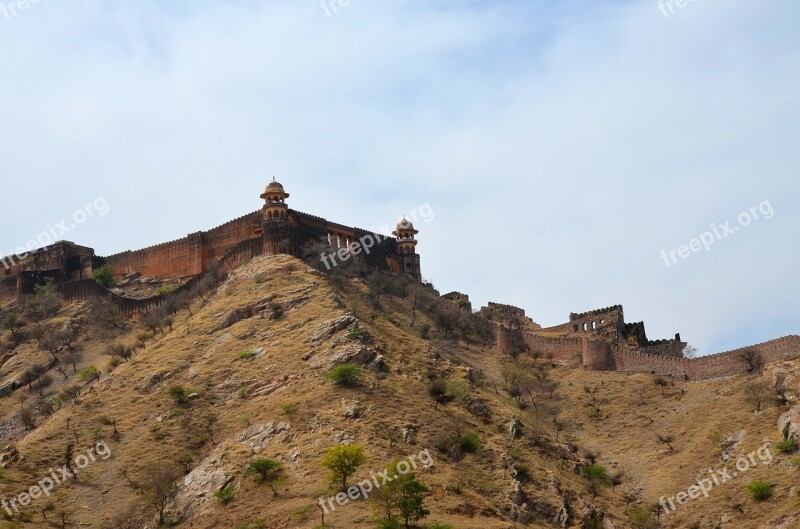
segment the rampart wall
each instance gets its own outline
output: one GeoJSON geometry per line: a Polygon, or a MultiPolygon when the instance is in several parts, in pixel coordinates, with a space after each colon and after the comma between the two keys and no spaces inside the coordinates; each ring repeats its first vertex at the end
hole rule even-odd
{"type": "Polygon", "coordinates": [[[613,352],[615,366],[618,371],[632,373],[649,373],[691,380],[701,380],[739,375],[749,373],[749,364],[741,357],[746,351],[753,350],[760,354],[764,362],[792,359],[800,356],[800,336],[788,336],[752,346],[694,359],[658,356],[630,350],[620,349],[613,352]]]}

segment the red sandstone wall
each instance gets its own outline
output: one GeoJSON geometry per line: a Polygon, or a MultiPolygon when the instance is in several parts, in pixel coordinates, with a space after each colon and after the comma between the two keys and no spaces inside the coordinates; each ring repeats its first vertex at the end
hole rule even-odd
{"type": "Polygon", "coordinates": [[[666,375],[693,380],[700,380],[726,377],[748,373],[748,365],[739,357],[745,350],[756,350],[761,354],[765,362],[770,362],[795,358],[800,354],[800,336],[789,336],[760,344],[696,359],[675,358],[650,355],[633,351],[622,350],[613,352],[617,370],[624,372],[636,372],[653,373],[659,375],[666,375]]]}
{"type": "Polygon", "coordinates": [[[120,275],[133,272],[137,272],[145,276],[157,276],[167,278],[186,278],[202,272],[202,244],[198,233],[184,238],[134,251],[128,251],[106,257],[106,262],[120,275]]]}
{"type": "Polygon", "coordinates": [[[0,282],[0,301],[10,301],[16,298],[16,288],[17,282],[16,277],[13,276],[2,279],[0,282]]]}
{"type": "Polygon", "coordinates": [[[525,333],[524,336],[527,344],[531,351],[539,351],[546,355],[552,354],[557,359],[575,361],[582,356],[584,337],[548,337],[525,333]]]}
{"type": "Polygon", "coordinates": [[[228,222],[204,233],[204,239],[207,246],[207,251],[206,258],[213,261],[222,258],[226,252],[242,241],[256,237],[255,229],[261,226],[261,212],[260,210],[228,222]]]}
{"type": "Polygon", "coordinates": [[[615,366],[613,364],[613,356],[611,348],[607,342],[602,340],[591,340],[587,337],[583,337],[583,351],[582,356],[584,368],[590,370],[613,370],[615,366]]]}
{"type": "Polygon", "coordinates": [[[257,211],[224,224],[207,232],[198,232],[177,240],[134,251],[127,251],[107,257],[106,262],[119,274],[137,272],[147,276],[157,276],[167,278],[187,278],[201,273],[208,268],[210,264],[224,257],[225,253],[241,242],[255,237],[255,229],[258,225],[261,211],[257,211]]]}

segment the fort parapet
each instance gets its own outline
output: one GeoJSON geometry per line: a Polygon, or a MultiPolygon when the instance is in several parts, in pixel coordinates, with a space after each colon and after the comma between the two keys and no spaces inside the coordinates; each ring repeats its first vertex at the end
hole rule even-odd
{"type": "MultiPolygon", "coordinates": [[[[406,274],[421,282],[420,256],[416,252],[416,228],[405,219],[399,223],[393,237],[379,236],[366,230],[329,221],[323,218],[289,209],[285,199],[289,197],[282,185],[273,180],[260,197],[265,201],[262,208],[207,231],[196,232],[179,239],[132,251],[126,251],[105,257],[96,256],[93,249],[62,241],[24,256],[8,256],[2,260],[3,267],[0,271],[0,300],[32,293],[36,285],[51,279],[58,285],[89,279],[97,268],[107,264],[114,270],[117,280],[130,273],[184,283],[207,272],[231,253],[242,253],[241,246],[258,247],[261,254],[288,254],[300,257],[301,249],[307,243],[315,241],[328,243],[341,261],[359,254],[368,267],[397,274],[406,274]]],[[[67,295],[108,296],[105,292],[92,290],[88,283],[76,283],[62,288],[67,295]]],[[[130,303],[114,299],[127,313],[130,303]]]]}
{"type": "MultiPolygon", "coordinates": [[[[735,350],[693,359],[685,358],[683,352],[687,344],[681,340],[680,334],[676,334],[674,339],[654,340],[647,339],[643,322],[625,323],[623,307],[619,305],[588,312],[570,314],[570,323],[539,329],[520,329],[501,324],[495,316],[495,308],[504,306],[491,303],[478,314],[492,317],[496,325],[497,349],[500,353],[508,353],[512,344],[524,343],[529,351],[549,356],[566,364],[575,366],[579,365],[588,370],[605,370],[629,373],[646,373],[662,376],[668,376],[683,380],[702,380],[746,374],[752,366],[745,358],[745,353],[754,352],[765,362],[793,359],[800,356],[800,336],[790,336],[735,350]]],[[[516,314],[523,309],[512,308],[516,314]]]]}

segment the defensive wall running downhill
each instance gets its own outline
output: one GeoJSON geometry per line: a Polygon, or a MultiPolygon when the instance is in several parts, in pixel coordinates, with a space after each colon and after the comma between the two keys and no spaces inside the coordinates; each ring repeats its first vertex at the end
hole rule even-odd
{"type": "Polygon", "coordinates": [[[104,263],[109,265],[120,275],[136,272],[144,276],[156,276],[177,279],[185,279],[199,274],[208,269],[209,264],[219,260],[229,250],[241,242],[256,237],[256,230],[259,226],[260,212],[257,211],[238,218],[205,232],[197,232],[176,240],[132,251],[126,251],[103,258],[104,263]]]}
{"type": "MultiPolygon", "coordinates": [[[[769,362],[800,358],[800,336],[789,336],[747,347],[694,359],[685,358],[682,353],[686,343],[681,341],[679,333],[674,339],[662,340],[647,340],[642,322],[625,324],[621,305],[605,309],[579,314],[570,314],[570,323],[537,330],[511,329],[495,318],[497,350],[502,353],[508,353],[512,347],[518,347],[522,342],[528,351],[544,354],[569,365],[582,365],[585,370],[616,371],[627,373],[647,373],[662,376],[668,376],[683,380],[704,380],[746,374],[752,369],[743,354],[750,351],[757,352],[763,362],[769,362]],[[621,330],[616,335],[610,331],[613,327],[621,330]]],[[[480,313],[489,315],[494,313],[486,307],[480,313]]]]}
{"type": "Polygon", "coordinates": [[[136,319],[159,307],[163,302],[190,290],[206,277],[220,278],[226,276],[233,270],[262,253],[263,249],[262,239],[252,239],[241,242],[227,250],[226,254],[209,269],[202,273],[194,276],[169,293],[141,299],[135,299],[121,296],[102,286],[92,279],[86,279],[57,284],[56,288],[60,295],[67,301],[81,301],[97,299],[104,299],[112,303],[118,312],[126,316],[136,319]]]}
{"type": "Polygon", "coordinates": [[[617,371],[629,373],[651,373],[657,375],[670,376],[687,380],[702,380],[734,376],[749,373],[750,365],[743,358],[744,352],[753,351],[759,353],[763,362],[770,362],[793,359],[800,356],[800,336],[792,335],[751,346],[694,359],[657,356],[636,351],[618,350],[613,353],[617,371]]]}

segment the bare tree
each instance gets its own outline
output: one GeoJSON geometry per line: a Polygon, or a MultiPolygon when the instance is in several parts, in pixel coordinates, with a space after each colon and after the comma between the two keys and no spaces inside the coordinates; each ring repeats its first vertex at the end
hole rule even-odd
{"type": "Polygon", "coordinates": [[[755,381],[747,385],[746,390],[747,400],[754,406],[754,411],[759,412],[761,411],[763,406],[767,400],[774,392],[768,383],[764,381],[755,381]]]}
{"type": "Polygon", "coordinates": [[[693,359],[697,357],[697,353],[698,351],[696,348],[689,344],[688,344],[684,347],[683,352],[683,357],[689,359],[693,359]]]}
{"type": "Polygon", "coordinates": [[[145,471],[144,484],[144,488],[148,505],[156,511],[160,525],[164,525],[167,521],[167,509],[178,489],[177,481],[179,477],[176,468],[169,465],[155,463],[147,467],[145,471]]]}
{"type": "Polygon", "coordinates": [[[163,330],[161,327],[161,322],[157,314],[151,312],[145,316],[142,320],[142,324],[152,332],[155,337],[159,329],[163,334],[163,330]]]}
{"type": "Polygon", "coordinates": [[[742,361],[746,363],[748,372],[752,373],[760,371],[764,364],[763,355],[758,351],[754,349],[748,349],[741,352],[739,356],[742,361]]]}
{"type": "Polygon", "coordinates": [[[35,414],[30,407],[22,407],[18,413],[18,417],[25,430],[31,430],[35,427],[36,423],[35,414]]]}
{"type": "Polygon", "coordinates": [[[77,364],[81,361],[82,357],[81,351],[74,349],[67,352],[64,356],[64,360],[70,364],[73,369],[73,373],[77,373],[77,364]]]}
{"type": "Polygon", "coordinates": [[[658,377],[654,379],[654,383],[655,385],[660,387],[662,396],[664,395],[665,390],[669,385],[669,381],[663,377],[658,377]]]}
{"type": "Polygon", "coordinates": [[[670,451],[674,451],[674,448],[672,444],[674,441],[674,434],[668,433],[662,433],[656,434],[657,440],[661,443],[667,445],[670,451]]]}

